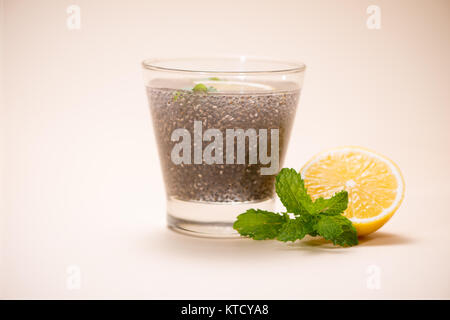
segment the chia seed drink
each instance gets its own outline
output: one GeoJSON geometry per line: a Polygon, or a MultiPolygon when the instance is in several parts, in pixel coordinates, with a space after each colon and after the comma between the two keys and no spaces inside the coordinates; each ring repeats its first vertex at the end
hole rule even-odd
{"type": "Polygon", "coordinates": [[[257,78],[247,82],[222,72],[221,77],[172,77],[168,74],[163,77],[153,76],[146,83],[146,88],[167,196],[168,225],[178,230],[192,234],[208,236],[228,236],[234,233],[231,227],[237,215],[250,208],[273,209],[275,192],[274,186],[276,174],[282,166],[299,99],[300,89],[298,81],[281,81],[277,79],[257,78]]]}

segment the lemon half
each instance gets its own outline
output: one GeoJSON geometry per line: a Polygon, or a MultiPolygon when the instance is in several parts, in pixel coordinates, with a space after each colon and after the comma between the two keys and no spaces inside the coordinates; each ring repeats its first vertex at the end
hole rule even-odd
{"type": "Polygon", "coordinates": [[[355,227],[359,236],[366,235],[375,231],[385,224],[392,216],[401,204],[404,196],[404,180],[399,168],[393,161],[372,151],[358,147],[345,147],[321,153],[312,158],[301,170],[301,174],[304,180],[309,195],[314,199],[321,197],[327,198],[342,190],[347,190],[349,197],[348,206],[343,215],[350,219],[355,227]]]}

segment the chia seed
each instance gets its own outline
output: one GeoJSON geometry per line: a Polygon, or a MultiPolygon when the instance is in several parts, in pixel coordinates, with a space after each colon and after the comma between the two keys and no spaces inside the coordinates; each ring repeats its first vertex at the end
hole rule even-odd
{"type": "MultiPolygon", "coordinates": [[[[176,89],[171,86],[154,83],[150,83],[147,87],[147,92],[159,153],[167,195],[180,200],[193,201],[220,202],[241,202],[265,200],[274,197],[275,175],[260,175],[260,169],[269,165],[255,164],[248,164],[248,150],[257,146],[249,146],[246,138],[246,164],[237,164],[235,151],[235,164],[174,164],[171,159],[171,151],[176,142],[171,141],[171,135],[174,130],[180,128],[185,128],[193,135],[194,121],[203,121],[203,132],[211,128],[218,129],[225,134],[225,129],[255,129],[258,134],[258,129],[268,129],[268,147],[270,151],[270,129],[279,129],[279,143],[280,169],[282,165],[299,98],[299,89],[286,87],[289,90],[276,90],[272,92],[239,93],[231,92],[213,92],[205,94],[192,93],[191,91],[176,89]]],[[[203,149],[210,143],[204,141],[203,149]]],[[[192,152],[194,142],[192,138],[192,152]]],[[[182,88],[187,86],[177,85],[182,88]]]]}

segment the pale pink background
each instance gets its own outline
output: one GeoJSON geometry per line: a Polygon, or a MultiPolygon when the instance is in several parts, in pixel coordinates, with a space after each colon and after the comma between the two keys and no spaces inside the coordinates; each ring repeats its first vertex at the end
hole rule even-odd
{"type": "Polygon", "coordinates": [[[448,207],[450,195],[450,90],[450,42],[449,1],[282,0],[254,1],[173,1],[2,0],[1,5],[1,36],[0,175],[1,215],[0,298],[418,298],[450,298],[450,213],[448,207]],[[406,199],[398,212],[384,228],[355,248],[343,249],[308,241],[289,245],[272,242],[206,240],[184,237],[165,229],[164,192],[140,67],[141,59],[152,57],[225,55],[226,54],[269,56],[280,59],[304,61],[308,67],[299,109],[285,166],[299,168],[317,151],[343,145],[361,145],[375,150],[395,160],[402,170],[406,181],[406,199]],[[69,31],[66,26],[66,9],[71,3],[81,6],[81,31],[69,31]],[[380,5],[382,17],[380,30],[368,30],[366,9],[370,4],[380,5]],[[67,268],[71,265],[79,266],[82,277],[80,290],[67,290],[67,268]],[[381,269],[380,290],[371,290],[366,286],[369,265],[376,265],[381,269]]]}

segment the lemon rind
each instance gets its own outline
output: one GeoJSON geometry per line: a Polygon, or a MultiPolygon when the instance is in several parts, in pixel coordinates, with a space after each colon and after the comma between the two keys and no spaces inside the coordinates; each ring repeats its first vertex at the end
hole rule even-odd
{"type": "Polygon", "coordinates": [[[353,217],[348,219],[357,224],[363,224],[372,222],[377,221],[394,212],[397,210],[403,200],[405,191],[403,174],[402,176],[399,168],[392,160],[373,151],[368,149],[354,146],[348,146],[346,147],[342,147],[329,150],[320,153],[315,156],[304,165],[300,172],[303,178],[311,165],[319,161],[325,157],[331,155],[342,153],[346,153],[350,151],[362,153],[375,158],[381,161],[387,165],[396,179],[398,185],[397,192],[396,196],[393,202],[389,207],[384,209],[381,213],[373,217],[367,218],[359,218],[353,217]]]}

